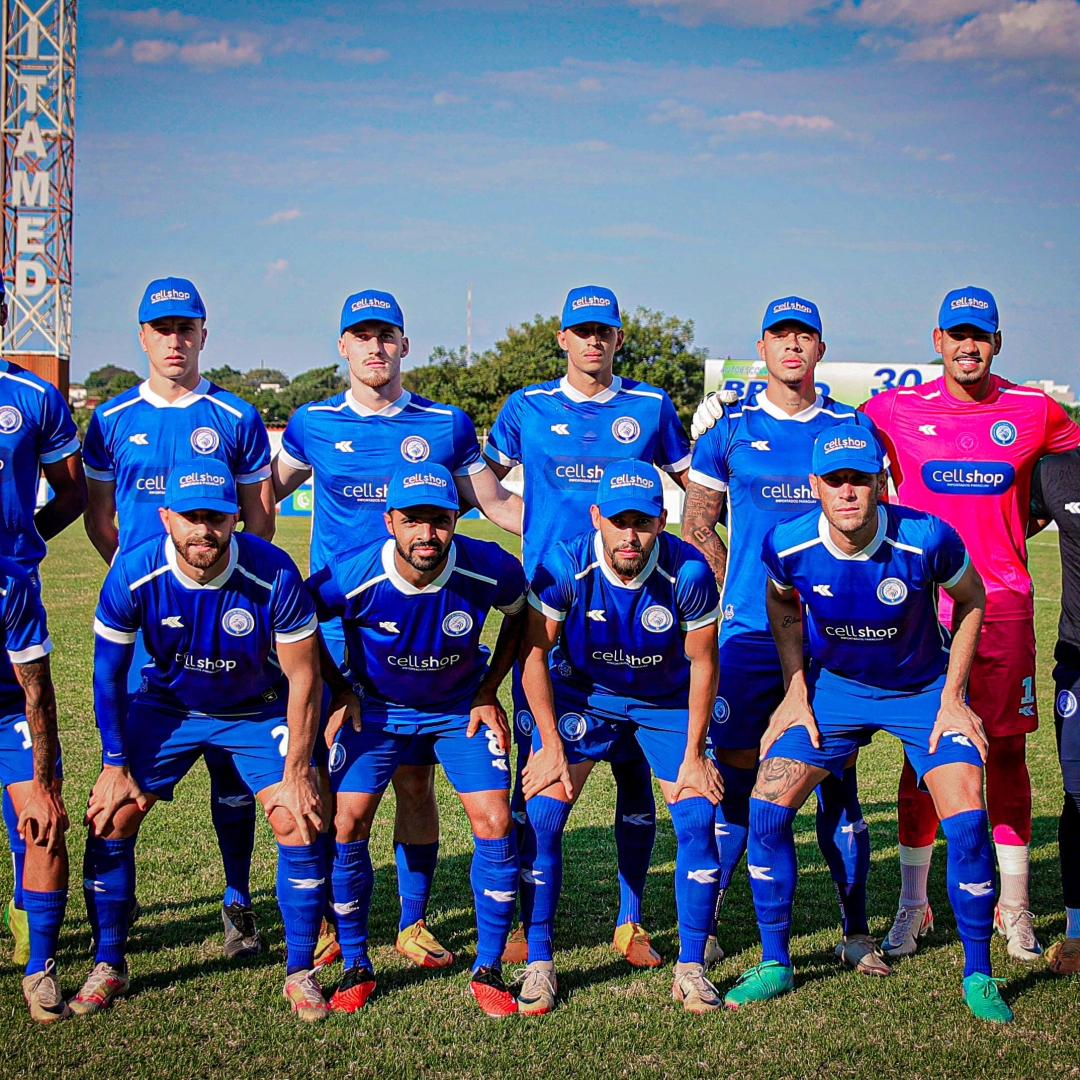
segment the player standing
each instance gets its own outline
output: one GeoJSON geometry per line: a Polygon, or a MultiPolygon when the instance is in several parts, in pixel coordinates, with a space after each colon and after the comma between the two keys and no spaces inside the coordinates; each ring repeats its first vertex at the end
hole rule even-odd
{"type": "Polygon", "coordinates": [[[849,755],[881,729],[896,736],[940,812],[948,843],[948,889],[965,953],[964,998],[975,1017],[1000,1023],[1013,1019],[990,973],[990,942],[993,932],[993,862],[981,784],[986,741],[980,718],[966,705],[965,691],[985,603],[984,589],[955,530],[930,514],[885,504],[886,475],[881,451],[872,433],[841,424],[822,431],[815,442],[810,483],[821,508],[775,526],[765,540],[762,556],[769,579],[766,606],[783,666],[787,692],[762,741],[763,759],[751,800],[749,860],[753,894],[763,945],[763,961],[745,973],[724,999],[733,1009],[792,990],[794,970],[788,948],[797,869],[792,824],[801,804],[828,772],[839,776],[849,755]],[[938,587],[955,602],[953,640],[936,622],[938,587]],[[810,664],[804,667],[804,637],[809,643],[810,664]]]}
{"type": "MultiPolygon", "coordinates": [[[[571,289],[564,304],[558,342],[567,355],[567,374],[560,379],[526,387],[511,394],[495,419],[484,454],[500,479],[519,463],[524,466],[523,562],[530,579],[549,552],[578,532],[595,497],[596,485],[606,465],[629,457],[656,464],[683,487],[690,458],[689,443],[669,397],[662,389],[613,374],[614,359],[624,343],[618,300],[607,288],[588,286],[571,289]]],[[[613,943],[632,965],[652,967],[661,963],[641,922],[641,899],[655,837],[655,808],[648,762],[633,741],[627,747],[629,756],[610,762],[617,789],[615,822],[620,898],[613,943]]],[[[515,670],[513,686],[517,772],[512,806],[519,824],[525,824],[521,774],[528,756],[534,722],[521,689],[519,672],[515,670]]],[[[528,959],[521,930],[515,932],[505,958],[514,961],[528,959]]]]}
{"type": "MultiPolygon", "coordinates": [[[[139,308],[139,340],[149,359],[149,379],[94,410],[84,445],[89,497],[85,520],[87,533],[101,556],[111,565],[118,550],[126,551],[161,532],[160,514],[169,467],[192,456],[225,462],[236,477],[240,518],[247,533],[271,540],[275,524],[268,437],[256,407],[202,378],[198,360],[206,341],[206,309],[194,285],[186,279],[171,277],[149,283],[139,308]]],[[[205,757],[211,780],[211,813],[225,870],[226,886],[222,907],[226,956],[235,957],[258,953],[262,947],[251,906],[250,868],[255,832],[255,803],[228,755],[208,745],[205,757]]],[[[142,667],[149,658],[138,645],[129,691],[137,691],[142,667]]]]}
{"type": "Polygon", "coordinates": [[[230,466],[206,456],[178,463],[169,473],[160,517],[167,535],[119,551],[103,584],[95,619],[94,698],[104,762],[88,801],[84,891],[96,945],[95,967],[70,1005],[79,1016],[97,1013],[126,992],[130,984],[125,954],[130,906],[135,893],[135,846],[140,823],[156,800],[171,800],[174,786],[211,747],[231,756],[247,788],[258,796],[278,842],[277,895],[285,926],[288,970],[283,992],[300,1020],[323,1020],[329,1011],[311,969],[324,900],[324,876],[317,844],[321,807],[310,764],[322,695],[316,613],[297,567],[284,552],[254,535],[235,531],[240,507],[230,466]],[[127,702],[127,677],[140,629],[150,658],[137,694],[127,702]]]}
{"type": "MultiPolygon", "coordinates": [[[[872,427],[854,408],[817,395],[814,372],[825,352],[820,315],[813,302],[792,295],[768,304],[757,349],[767,368],[766,386],[742,405],[718,411],[695,445],[682,524],[683,537],[703,551],[723,592],[720,638],[720,681],[710,738],[725,787],[725,797],[715,810],[721,864],[720,903],[747,846],[749,801],[757,770],[760,739],[784,694],[783,671],[765,611],[766,577],[760,556],[763,538],[774,525],[804,512],[816,503],[807,481],[816,436],[845,417],[850,424],[872,427]],[[715,529],[725,518],[728,540],[726,546],[715,529]]],[[[869,836],[858,799],[855,758],[841,774],[825,777],[819,791],[817,834],[839,897],[845,941],[837,948],[837,957],[866,975],[890,974],[869,934],[866,911],[866,883],[870,862],[869,836]]],[[[713,938],[708,954],[710,962],[723,954],[713,938]]]]}
{"type": "MultiPolygon", "coordinates": [[[[1001,893],[994,923],[1015,960],[1034,961],[1041,952],[1029,909],[1029,847],[1031,835],[1031,786],[1025,758],[1026,735],[1037,728],[1032,583],[1025,564],[1032,470],[1040,457],[1080,446],[1080,431],[1062,407],[1038,389],[1018,386],[991,372],[992,360],[1001,350],[998,309],[992,293],[971,286],[948,293],[941,306],[933,344],[945,363],[942,377],[924,385],[881,392],[863,406],[887,441],[899,503],[939,515],[958,530],[985,584],[988,602],[970,679],[970,705],[983,721],[989,741],[986,769],[987,802],[1001,877],[1001,893]]],[[[899,910],[883,948],[893,955],[910,954],[933,922],[927,898],[926,882],[938,821],[931,798],[917,788],[914,769],[905,766],[899,788],[899,832],[902,887],[899,910]]],[[[939,611],[943,623],[949,627],[952,604],[946,595],[939,611]]]]}
{"type": "Polygon", "coordinates": [[[501,957],[511,925],[519,862],[509,803],[509,727],[496,692],[515,661],[521,640],[527,583],[519,561],[494,543],[454,535],[460,506],[453,474],[440,464],[428,462],[399,469],[387,485],[384,520],[391,538],[348,557],[335,559],[310,580],[319,600],[319,619],[340,618],[346,641],[346,677],[359,688],[363,712],[347,683],[337,686],[330,710],[338,714],[350,697],[354,720],[339,727],[329,760],[331,786],[336,798],[334,897],[346,975],[330,1002],[331,1009],[352,1013],[365,1004],[376,986],[367,945],[369,908],[375,875],[367,845],[379,802],[400,760],[418,744],[441,762],[469,817],[475,843],[471,872],[479,939],[469,988],[484,1012],[493,1017],[517,1012],[517,1003],[501,979],[501,957]],[[492,608],[505,614],[491,662],[479,638],[492,608]]]}
{"type": "Polygon", "coordinates": [[[522,895],[529,959],[518,1005],[523,1013],[545,1013],[554,1007],[557,986],[552,954],[553,928],[562,884],[562,836],[570,811],[596,761],[626,759],[632,742],[642,749],[667,801],[677,840],[675,891],[681,949],[674,970],[673,996],[693,1013],[719,1008],[720,996],[704,974],[704,952],[715,905],[719,865],[714,834],[714,806],[723,792],[719,775],[704,749],[716,689],[718,592],[707,564],[691,546],[667,534],[660,475],[653,464],[632,458],[609,464],[604,470],[590,512],[593,527],[548,551],[531,581],[522,681],[533,718],[532,753],[522,775],[531,835],[522,859],[522,895]]]}
{"type": "MultiPolygon", "coordinates": [[[[462,502],[479,507],[488,518],[511,533],[521,534],[521,498],[505,489],[482,461],[473,422],[458,407],[436,403],[402,389],[401,363],[410,350],[401,309],[393,295],[372,289],[349,296],[342,307],[338,351],[348,367],[350,388],[324,401],[303,405],[291,417],[272,467],[276,499],[281,501],[314,473],[314,505],[310,549],[310,569],[313,574],[375,541],[385,530],[383,516],[389,479],[401,466],[436,462],[451,470],[462,502]]],[[[434,759],[428,746],[418,744],[402,758],[393,780],[396,797],[395,848],[401,909],[396,949],[420,966],[441,967],[452,962],[452,954],[441,946],[426,926],[426,909],[438,857],[439,824],[434,792],[434,759]]],[[[344,663],[344,635],[339,619],[322,625],[323,638],[340,668],[344,663]]],[[[321,939],[318,961],[325,962],[335,954],[323,951],[321,939]]],[[[327,848],[328,870],[334,850],[327,848]]]]}

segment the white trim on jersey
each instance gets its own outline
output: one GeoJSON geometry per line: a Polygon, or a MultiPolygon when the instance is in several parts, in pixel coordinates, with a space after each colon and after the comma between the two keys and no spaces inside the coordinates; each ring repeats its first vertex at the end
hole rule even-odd
{"type": "Polygon", "coordinates": [[[356,400],[350,387],[346,392],[344,400],[341,406],[314,406],[313,409],[317,408],[321,411],[340,411],[344,406],[363,418],[374,417],[389,418],[397,416],[410,404],[412,396],[409,391],[403,390],[400,396],[392,402],[377,410],[372,409],[356,400]]]}
{"type": "Polygon", "coordinates": [[[243,485],[249,485],[262,482],[271,476],[271,470],[270,463],[253,472],[241,474],[237,474],[235,478],[236,484],[243,485]]]}
{"type": "Polygon", "coordinates": [[[818,530],[820,541],[829,553],[835,558],[842,561],[868,561],[877,551],[885,540],[885,534],[887,526],[887,513],[884,505],[879,504],[877,509],[878,525],[876,533],[872,541],[860,551],[851,555],[847,555],[836,546],[830,537],[828,521],[823,512],[819,517],[818,530]]]}
{"type": "Polygon", "coordinates": [[[452,475],[456,477],[461,476],[475,475],[487,469],[487,465],[482,459],[453,471],[452,475]]]}
{"type": "Polygon", "coordinates": [[[100,482],[115,482],[115,469],[104,469],[100,470],[84,463],[84,472],[87,478],[100,482]]]}
{"type": "MultiPolygon", "coordinates": [[[[788,593],[794,591],[794,586],[782,583],[778,581],[770,575],[767,575],[767,580],[772,582],[775,587],[782,593],[788,593]]],[[[814,545],[820,541],[815,541],[807,545],[801,545],[791,551],[801,550],[806,547],[814,545]]],[[[787,552],[781,554],[787,554],[787,552]]]]}
{"type": "Polygon", "coordinates": [[[350,599],[382,581],[387,580],[388,575],[384,573],[373,578],[369,579],[345,595],[345,599],[350,599]]]}
{"type": "Polygon", "coordinates": [[[512,616],[517,614],[523,609],[527,602],[527,593],[523,593],[519,598],[509,605],[501,606],[496,605],[499,611],[506,615],[512,616]]]}
{"type": "Polygon", "coordinates": [[[235,537],[231,537],[228,564],[225,571],[209,582],[201,583],[195,581],[183,573],[178,566],[176,550],[172,538],[168,537],[165,544],[165,553],[168,567],[183,587],[192,590],[212,589],[216,590],[221,588],[228,582],[237,566],[238,556],[238,547],[235,537]]]}
{"type": "Polygon", "coordinates": [[[608,564],[604,551],[600,531],[594,532],[594,551],[596,559],[596,563],[609,583],[616,587],[635,591],[641,589],[656,567],[659,554],[659,540],[654,545],[647,561],[641,572],[629,582],[623,581],[608,564]]]}
{"type": "Polygon", "coordinates": [[[472,571],[458,568],[457,572],[462,575],[468,577],[494,585],[498,585],[498,580],[494,578],[472,571]]]}
{"type": "Polygon", "coordinates": [[[692,451],[676,462],[666,465],[657,465],[661,470],[670,473],[677,473],[689,468],[692,458],[692,451]]]}
{"type": "Polygon", "coordinates": [[[541,612],[545,617],[558,622],[563,622],[567,618],[568,612],[564,611],[560,611],[547,605],[531,590],[528,592],[528,603],[536,610],[541,612]]]}
{"type": "Polygon", "coordinates": [[[680,629],[686,632],[692,631],[715,623],[719,615],[721,609],[719,603],[711,612],[696,619],[685,621],[680,621],[680,629]]]}
{"type": "Polygon", "coordinates": [[[499,464],[508,468],[512,468],[520,464],[519,460],[510,457],[499,450],[489,441],[483,451],[484,456],[493,459],[499,464]]]}
{"type": "Polygon", "coordinates": [[[306,472],[309,474],[313,472],[313,468],[309,463],[302,461],[294,456],[282,446],[277,452],[276,459],[286,466],[296,471],[306,472]]]}
{"type": "Polygon", "coordinates": [[[22,650],[7,650],[8,657],[12,664],[25,664],[42,658],[50,653],[54,647],[48,635],[44,642],[30,646],[22,650]]]}
{"type": "MultiPolygon", "coordinates": [[[[159,567],[153,571],[134,582],[129,585],[129,591],[133,592],[142,585],[163,573],[169,572],[170,567],[166,562],[166,565],[159,567]]],[[[114,553],[114,562],[116,557],[114,553]]],[[[120,554],[118,550],[116,554],[120,554]]]]}
{"type": "Polygon", "coordinates": [[[93,625],[94,633],[98,636],[115,644],[124,645],[133,644],[137,638],[137,632],[130,632],[120,631],[108,626],[95,617],[93,625]]]}
{"type": "Polygon", "coordinates": [[[924,555],[924,549],[915,547],[886,537],[885,542],[896,549],[905,551],[919,555],[924,555]]]}
{"type": "Polygon", "coordinates": [[[313,616],[304,626],[297,630],[288,632],[275,632],[275,643],[292,643],[307,639],[313,635],[318,629],[318,622],[317,617],[313,616]]]}
{"type": "Polygon", "coordinates": [[[451,540],[450,551],[443,571],[425,587],[419,588],[407,582],[396,568],[394,557],[396,541],[392,536],[384,543],[381,554],[381,561],[386,576],[395,589],[407,596],[417,596],[439,592],[456,569],[457,555],[457,545],[455,540],[451,540]]]}
{"type": "Polygon", "coordinates": [[[51,464],[65,459],[80,450],[81,445],[77,436],[74,436],[69,442],[59,449],[41,455],[39,459],[42,464],[51,464]]]}
{"type": "Polygon", "coordinates": [[[31,387],[43,395],[46,393],[46,389],[40,385],[27,378],[14,374],[9,371],[1,371],[0,378],[7,378],[11,380],[31,387]]]}
{"type": "Polygon", "coordinates": [[[771,401],[766,394],[756,395],[754,405],[743,405],[743,411],[760,410],[775,420],[790,420],[800,423],[805,423],[815,418],[823,409],[823,398],[819,393],[811,405],[794,414],[789,414],[771,401]]]}
{"type": "MultiPolygon", "coordinates": [[[[783,558],[787,556],[810,548],[818,545],[822,543],[822,538],[819,536],[777,553],[777,558],[783,558]]],[[[781,586],[784,588],[791,588],[791,586],[781,586]]],[[[777,582],[778,586],[781,583],[777,582]]]]}
{"type": "Polygon", "coordinates": [[[730,489],[728,484],[691,467],[688,474],[688,480],[707,488],[721,493],[725,493],[730,489]]]}
{"type": "MultiPolygon", "coordinates": [[[[584,403],[591,402],[597,404],[605,404],[614,398],[622,388],[622,381],[620,376],[614,376],[610,385],[598,394],[591,397],[575,389],[568,381],[568,376],[564,375],[560,378],[557,392],[560,392],[570,400],[576,403],[584,403]]],[[[544,391],[550,393],[553,391],[544,391]]]]}
{"type": "Polygon", "coordinates": [[[966,572],[970,564],[970,558],[965,550],[964,560],[960,570],[946,581],[938,582],[939,587],[945,589],[951,588],[959,582],[966,572]]]}
{"type": "Polygon", "coordinates": [[[139,384],[138,393],[138,398],[156,408],[188,408],[206,395],[210,385],[209,381],[204,377],[200,377],[199,381],[194,388],[174,400],[170,401],[150,389],[148,380],[139,384]]]}
{"type": "Polygon", "coordinates": [[[262,580],[243,566],[238,564],[236,570],[251,581],[261,586],[267,590],[272,592],[273,588],[272,583],[262,580]]]}
{"type": "Polygon", "coordinates": [[[134,405],[138,404],[143,400],[140,396],[136,396],[122,403],[105,410],[102,415],[107,417],[134,405]]]}

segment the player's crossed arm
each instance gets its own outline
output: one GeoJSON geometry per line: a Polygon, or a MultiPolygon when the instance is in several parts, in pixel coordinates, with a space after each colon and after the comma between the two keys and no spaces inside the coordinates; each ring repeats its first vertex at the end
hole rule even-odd
{"type": "Polygon", "coordinates": [[[522,774],[523,792],[527,800],[555,785],[562,785],[568,801],[573,801],[575,794],[565,751],[557,726],[553,688],[548,667],[548,655],[558,640],[562,623],[529,605],[527,612],[524,643],[522,649],[522,688],[528,700],[541,740],[541,749],[532,753],[522,774]]]}
{"type": "Polygon", "coordinates": [[[803,639],[801,601],[796,589],[781,585],[770,577],[766,583],[766,608],[773,637],[780,657],[786,689],[785,696],[771,718],[760,743],[760,755],[763,759],[770,748],[785,731],[800,726],[805,727],[814,747],[820,748],[820,734],[809,702],[803,662],[803,639]]]}

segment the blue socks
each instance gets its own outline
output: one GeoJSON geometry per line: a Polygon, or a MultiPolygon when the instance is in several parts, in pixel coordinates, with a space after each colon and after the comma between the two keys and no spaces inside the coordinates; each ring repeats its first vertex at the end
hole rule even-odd
{"type": "Polygon", "coordinates": [[[250,887],[250,870],[255,838],[255,798],[241,779],[230,757],[222,752],[208,752],[204,755],[211,781],[211,815],[222,858],[226,882],[223,904],[227,906],[234,904],[247,908],[251,906],[250,887]]]}
{"type": "Polygon", "coordinates": [[[26,843],[18,833],[18,816],[15,812],[13,802],[5,786],[2,795],[3,817],[9,840],[9,846],[12,854],[14,887],[14,904],[16,908],[23,909],[23,872],[26,849],[26,843]]]}
{"type": "Polygon", "coordinates": [[[640,759],[610,763],[617,790],[614,831],[617,851],[620,904],[616,926],[629,922],[640,923],[642,899],[656,833],[656,812],[651,773],[647,761],[640,759]]]}
{"type": "Polygon", "coordinates": [[[124,971],[130,909],[135,892],[135,836],[123,839],[104,839],[88,834],[84,858],[83,875],[84,896],[96,946],[95,963],[105,962],[124,971]]]}
{"type": "Polygon", "coordinates": [[[438,859],[439,841],[427,844],[408,844],[395,842],[395,857],[401,910],[399,922],[399,931],[426,917],[426,911],[438,859]]]}
{"type": "Polygon", "coordinates": [[[552,945],[555,917],[562,885],[562,834],[571,810],[571,804],[538,794],[527,803],[529,834],[526,839],[526,850],[521,869],[522,914],[528,943],[530,960],[552,960],[552,945]]]}
{"type": "Polygon", "coordinates": [[[303,845],[289,846],[278,843],[277,896],[283,919],[287,951],[287,974],[310,969],[313,964],[323,910],[325,889],[324,863],[318,841],[303,845]]]}
{"type": "Polygon", "coordinates": [[[68,893],[66,889],[47,892],[24,890],[24,903],[28,918],[30,942],[30,955],[25,971],[26,976],[44,971],[48,960],[54,959],[66,908],[68,893]]]}
{"type": "Polygon", "coordinates": [[[471,866],[470,879],[474,895],[478,936],[477,953],[473,971],[483,966],[499,968],[501,964],[501,955],[511,928],[516,902],[518,877],[520,868],[516,837],[513,831],[507,837],[490,839],[474,836],[474,854],[471,866]]]}
{"type": "Polygon", "coordinates": [[[675,876],[675,894],[680,944],[679,962],[703,963],[706,939],[712,931],[719,882],[720,866],[714,835],[714,808],[707,798],[697,796],[668,805],[677,841],[675,876]]]}
{"type": "Polygon", "coordinates": [[[993,915],[995,903],[995,868],[986,810],[970,810],[940,820],[947,840],[947,881],[948,893],[965,953],[964,977],[976,973],[990,975],[990,942],[993,930],[993,915]]]}
{"type": "Polygon", "coordinates": [[[856,766],[845,769],[840,779],[830,774],[819,786],[816,822],[818,843],[828,865],[836,890],[842,919],[844,936],[869,933],[866,906],[866,886],[870,865],[870,842],[868,828],[863,818],[858,795],[856,766]]]}
{"type": "Polygon", "coordinates": [[[525,836],[527,829],[527,820],[526,803],[523,791],[523,783],[522,774],[529,757],[530,749],[530,743],[526,741],[516,743],[516,768],[510,803],[511,814],[515,829],[517,842],[519,851],[523,851],[525,846],[525,836]]]}
{"type": "Polygon", "coordinates": [[[374,882],[374,874],[369,851],[369,841],[366,839],[347,843],[337,842],[333,871],[334,909],[337,921],[337,936],[341,948],[345,969],[371,966],[367,950],[368,918],[374,882]]]}
{"type": "Polygon", "coordinates": [[[715,832],[721,868],[720,877],[720,888],[724,891],[728,887],[746,849],[749,823],[749,803],[757,772],[756,768],[742,769],[717,760],[716,764],[724,785],[724,797],[715,808],[715,832]]]}
{"type": "Polygon", "coordinates": [[[791,914],[797,878],[797,864],[792,825],[798,810],[751,797],[750,802],[750,824],[747,855],[753,897],[763,948],[763,961],[772,960],[790,968],[791,960],[789,949],[791,914]]]}

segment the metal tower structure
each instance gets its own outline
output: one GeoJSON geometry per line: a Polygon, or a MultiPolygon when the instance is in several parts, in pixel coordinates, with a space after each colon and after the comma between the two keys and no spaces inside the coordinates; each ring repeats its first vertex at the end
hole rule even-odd
{"type": "Polygon", "coordinates": [[[55,383],[66,398],[71,350],[72,230],[75,102],[76,0],[3,0],[2,51],[3,76],[0,96],[3,202],[3,271],[9,315],[0,346],[3,355],[55,383]]]}

